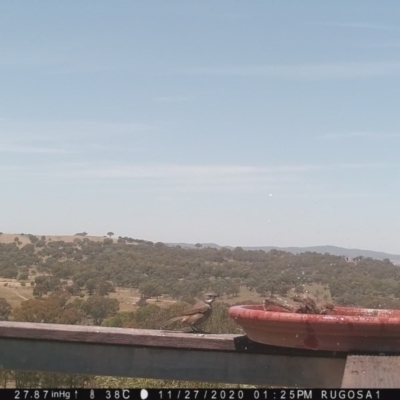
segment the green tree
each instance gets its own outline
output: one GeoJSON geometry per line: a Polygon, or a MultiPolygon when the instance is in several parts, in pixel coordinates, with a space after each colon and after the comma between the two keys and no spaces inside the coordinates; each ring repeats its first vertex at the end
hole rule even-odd
{"type": "Polygon", "coordinates": [[[10,315],[12,311],[12,309],[11,305],[7,302],[5,298],[0,298],[0,320],[4,321],[7,320],[10,315]]]}
{"type": "Polygon", "coordinates": [[[108,235],[110,238],[115,235],[114,234],[112,231],[111,231],[107,233],[107,237],[108,235]]]}
{"type": "Polygon", "coordinates": [[[22,302],[20,307],[16,308],[13,313],[13,316],[16,321],[27,322],[52,323],[67,324],[76,324],[82,321],[84,314],[78,302],[67,303],[71,295],[64,291],[56,291],[47,298],[43,299],[32,299],[22,302]]]}
{"type": "Polygon", "coordinates": [[[50,302],[46,300],[38,299],[31,299],[21,303],[21,306],[15,309],[13,313],[13,316],[16,321],[27,322],[50,323],[55,323],[62,311],[62,309],[57,302],[50,302]]]}
{"type": "Polygon", "coordinates": [[[143,298],[149,298],[156,297],[157,301],[158,301],[159,296],[163,295],[162,294],[162,289],[159,283],[155,281],[146,281],[148,282],[144,282],[139,285],[139,290],[143,298]]]}
{"type": "Polygon", "coordinates": [[[270,287],[267,282],[263,281],[262,280],[255,288],[256,292],[261,296],[265,297],[266,296],[268,291],[269,291],[270,287]]]}
{"type": "Polygon", "coordinates": [[[29,276],[27,272],[21,272],[18,276],[18,280],[27,280],[29,276]]]}
{"type": "Polygon", "coordinates": [[[104,280],[101,280],[97,282],[96,291],[97,294],[101,296],[105,296],[109,294],[111,292],[115,292],[115,290],[114,286],[110,283],[104,280]]]}
{"type": "Polygon", "coordinates": [[[101,325],[102,321],[106,318],[116,313],[119,309],[119,304],[118,300],[106,298],[98,295],[93,295],[83,304],[82,308],[90,318],[92,318],[95,325],[101,325]]]}
{"type": "Polygon", "coordinates": [[[134,317],[138,328],[143,329],[159,329],[165,321],[169,319],[166,315],[165,310],[161,309],[161,308],[154,304],[150,304],[140,308],[135,312],[134,317]]]}
{"type": "Polygon", "coordinates": [[[80,323],[84,317],[84,312],[80,309],[69,304],[68,304],[57,318],[56,323],[62,324],[75,325],[80,323]]]}
{"type": "Polygon", "coordinates": [[[97,287],[97,280],[92,278],[93,279],[88,279],[86,282],[86,288],[90,296],[93,294],[97,287]]]}
{"type": "Polygon", "coordinates": [[[23,251],[28,252],[32,252],[30,253],[34,252],[35,247],[34,246],[33,244],[29,243],[30,244],[26,244],[20,249],[23,251]]]}
{"type": "Polygon", "coordinates": [[[48,298],[47,297],[47,301],[53,301],[57,303],[60,307],[65,307],[67,303],[70,299],[71,298],[71,294],[69,292],[62,290],[57,290],[50,294],[48,298]]]}
{"type": "Polygon", "coordinates": [[[37,298],[39,298],[48,293],[48,290],[46,286],[42,284],[38,284],[40,285],[35,285],[35,287],[33,289],[33,296],[37,298]]]}
{"type": "Polygon", "coordinates": [[[130,327],[133,327],[131,322],[134,322],[134,313],[132,312],[118,312],[113,316],[106,319],[102,322],[102,326],[113,327],[123,327],[128,325],[129,323],[130,327]]]}
{"type": "Polygon", "coordinates": [[[75,284],[73,284],[68,286],[67,285],[66,289],[71,295],[78,296],[82,293],[81,292],[79,285],[75,284]]]}
{"type": "Polygon", "coordinates": [[[0,271],[0,276],[7,279],[12,279],[17,278],[18,273],[17,269],[10,268],[6,268],[0,271]]]}
{"type": "Polygon", "coordinates": [[[28,237],[31,243],[34,244],[40,239],[34,235],[30,234],[28,234],[28,237]]]}

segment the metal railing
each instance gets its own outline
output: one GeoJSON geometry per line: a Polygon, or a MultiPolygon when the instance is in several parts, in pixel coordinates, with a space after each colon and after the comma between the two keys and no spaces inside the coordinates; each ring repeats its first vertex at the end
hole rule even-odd
{"type": "Polygon", "coordinates": [[[346,360],[346,354],[279,348],[257,344],[248,340],[246,336],[219,334],[195,334],[167,331],[68,325],[10,322],[0,322],[0,368],[18,370],[129,377],[228,383],[237,383],[291,387],[303,387],[336,388],[341,386],[346,360]]]}

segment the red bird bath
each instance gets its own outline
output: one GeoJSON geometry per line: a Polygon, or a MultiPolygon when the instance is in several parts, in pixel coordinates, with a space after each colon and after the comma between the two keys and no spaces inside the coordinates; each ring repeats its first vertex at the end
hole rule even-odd
{"type": "Polygon", "coordinates": [[[347,352],[351,351],[360,352],[400,352],[400,310],[369,309],[346,307],[335,307],[326,315],[280,312],[279,307],[274,307],[274,311],[264,311],[263,306],[242,305],[230,307],[229,314],[244,330],[250,340],[264,344],[287,347],[317,350],[347,352]]]}

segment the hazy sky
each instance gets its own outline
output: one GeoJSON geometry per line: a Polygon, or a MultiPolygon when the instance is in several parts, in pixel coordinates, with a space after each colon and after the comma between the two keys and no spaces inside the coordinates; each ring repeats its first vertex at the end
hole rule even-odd
{"type": "Polygon", "coordinates": [[[208,242],[236,246],[274,245],[283,246],[334,245],[400,253],[400,4],[396,1],[289,2],[233,1],[95,1],[79,2],[1,2],[0,13],[0,231],[16,233],[71,234],[81,231],[103,236],[109,229],[122,236],[165,242],[208,242]]]}

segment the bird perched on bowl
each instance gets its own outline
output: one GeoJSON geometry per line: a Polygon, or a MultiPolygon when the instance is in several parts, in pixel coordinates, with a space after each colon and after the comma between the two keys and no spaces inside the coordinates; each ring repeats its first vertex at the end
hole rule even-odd
{"type": "Polygon", "coordinates": [[[189,325],[193,332],[206,333],[198,327],[200,325],[206,322],[212,313],[212,304],[215,300],[218,295],[214,293],[207,293],[203,296],[203,300],[188,308],[184,310],[180,316],[171,319],[164,323],[163,326],[164,327],[178,321],[185,324],[189,325]]]}

